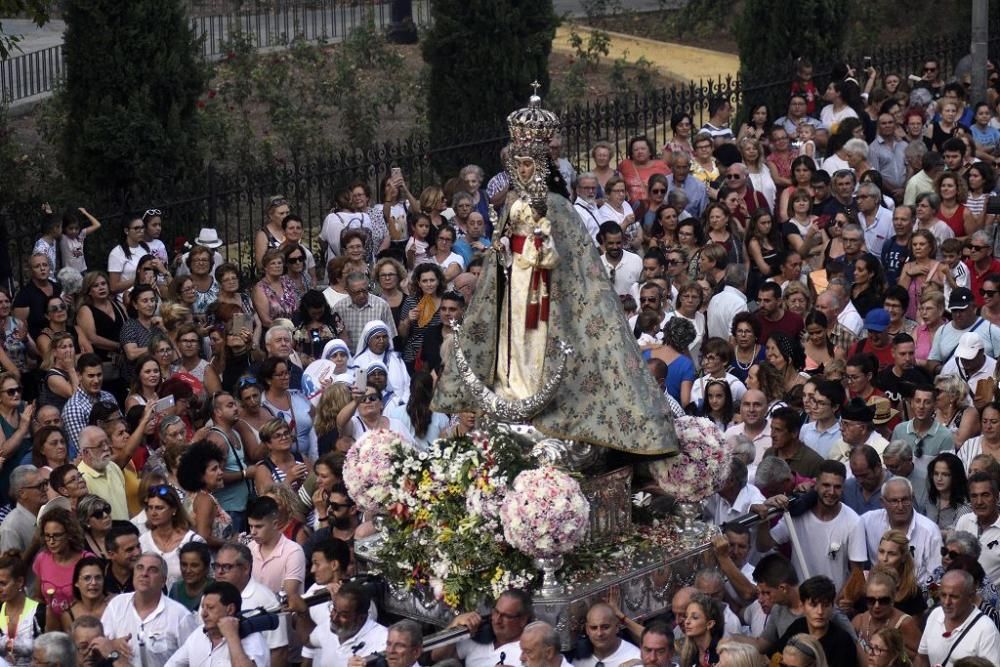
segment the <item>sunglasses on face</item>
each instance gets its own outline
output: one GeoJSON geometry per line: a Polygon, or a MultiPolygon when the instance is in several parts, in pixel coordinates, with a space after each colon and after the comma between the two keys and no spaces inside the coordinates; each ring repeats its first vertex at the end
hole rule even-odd
{"type": "Polygon", "coordinates": [[[48,312],[63,312],[67,310],[67,306],[64,304],[56,304],[48,307],[48,312]]]}
{"type": "Polygon", "coordinates": [[[892,598],[888,596],[877,597],[871,596],[866,596],[865,600],[869,608],[877,605],[886,606],[890,605],[892,602],[892,598]]]}
{"type": "Polygon", "coordinates": [[[328,508],[332,511],[337,511],[341,509],[348,509],[353,507],[353,503],[339,503],[331,501],[328,504],[328,508]]]}
{"type": "Polygon", "coordinates": [[[361,400],[362,403],[372,403],[376,402],[380,400],[379,396],[375,394],[366,394],[361,400]]]}
{"type": "Polygon", "coordinates": [[[90,516],[90,518],[98,519],[102,519],[110,516],[110,507],[106,506],[96,509],[90,516]]]}
{"type": "Polygon", "coordinates": [[[958,558],[961,554],[953,550],[950,550],[946,547],[941,547],[940,551],[942,558],[948,558],[953,560],[958,558]]]}
{"type": "Polygon", "coordinates": [[[21,386],[16,386],[3,390],[3,393],[7,395],[12,397],[20,394],[22,390],[21,386]]]}

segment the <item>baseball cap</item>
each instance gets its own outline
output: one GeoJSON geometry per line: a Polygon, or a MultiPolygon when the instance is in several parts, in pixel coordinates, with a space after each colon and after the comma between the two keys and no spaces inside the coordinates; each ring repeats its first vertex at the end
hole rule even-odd
{"type": "Polygon", "coordinates": [[[975,302],[973,293],[969,289],[962,287],[957,287],[951,291],[948,303],[948,310],[961,310],[973,306],[975,302]]]}
{"type": "Polygon", "coordinates": [[[984,350],[984,345],[980,336],[974,332],[967,332],[960,337],[959,342],[955,352],[955,357],[959,359],[970,360],[976,357],[980,351],[984,350]]]}
{"type": "Polygon", "coordinates": [[[864,318],[864,328],[871,331],[880,332],[886,331],[890,322],[890,317],[888,312],[883,308],[874,308],[867,313],[864,318]]]}

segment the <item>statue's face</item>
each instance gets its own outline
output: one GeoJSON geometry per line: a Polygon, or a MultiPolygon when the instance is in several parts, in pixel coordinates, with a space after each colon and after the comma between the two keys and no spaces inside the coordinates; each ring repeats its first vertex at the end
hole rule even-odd
{"type": "Polygon", "coordinates": [[[515,156],[514,160],[519,180],[525,184],[531,181],[535,173],[535,163],[533,158],[529,156],[515,156]]]}

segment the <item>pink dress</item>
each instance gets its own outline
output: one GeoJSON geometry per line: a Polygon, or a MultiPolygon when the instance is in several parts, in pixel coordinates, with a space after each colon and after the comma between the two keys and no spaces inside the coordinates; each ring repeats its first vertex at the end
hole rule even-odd
{"type": "Polygon", "coordinates": [[[934,336],[934,332],[930,332],[925,324],[921,323],[914,330],[913,334],[915,345],[915,359],[925,359],[929,358],[929,354],[931,349],[934,336]]]}
{"type": "Polygon", "coordinates": [[[58,564],[48,550],[42,549],[38,554],[32,565],[32,569],[38,580],[41,600],[58,615],[65,611],[74,603],[73,586],[73,574],[76,562],[85,556],[95,556],[91,552],[85,551],[68,564],[58,564]]]}
{"type": "Polygon", "coordinates": [[[271,320],[278,318],[291,318],[297,309],[297,299],[295,286],[291,280],[287,275],[282,275],[280,281],[284,293],[279,296],[276,291],[272,288],[266,279],[262,279],[258,284],[267,299],[268,303],[269,316],[271,320]]]}

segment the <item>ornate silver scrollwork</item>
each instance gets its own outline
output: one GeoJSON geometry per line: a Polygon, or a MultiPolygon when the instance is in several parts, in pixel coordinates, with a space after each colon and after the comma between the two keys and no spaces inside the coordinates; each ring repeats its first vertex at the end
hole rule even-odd
{"type": "Polygon", "coordinates": [[[455,344],[455,360],[460,377],[470,390],[475,406],[493,420],[499,422],[526,422],[543,409],[553,398],[565,375],[568,357],[573,353],[573,348],[560,340],[553,341],[558,351],[555,367],[547,376],[538,392],[523,399],[513,400],[503,399],[481,381],[469,365],[461,346],[461,325],[453,327],[456,329],[455,344]]]}

